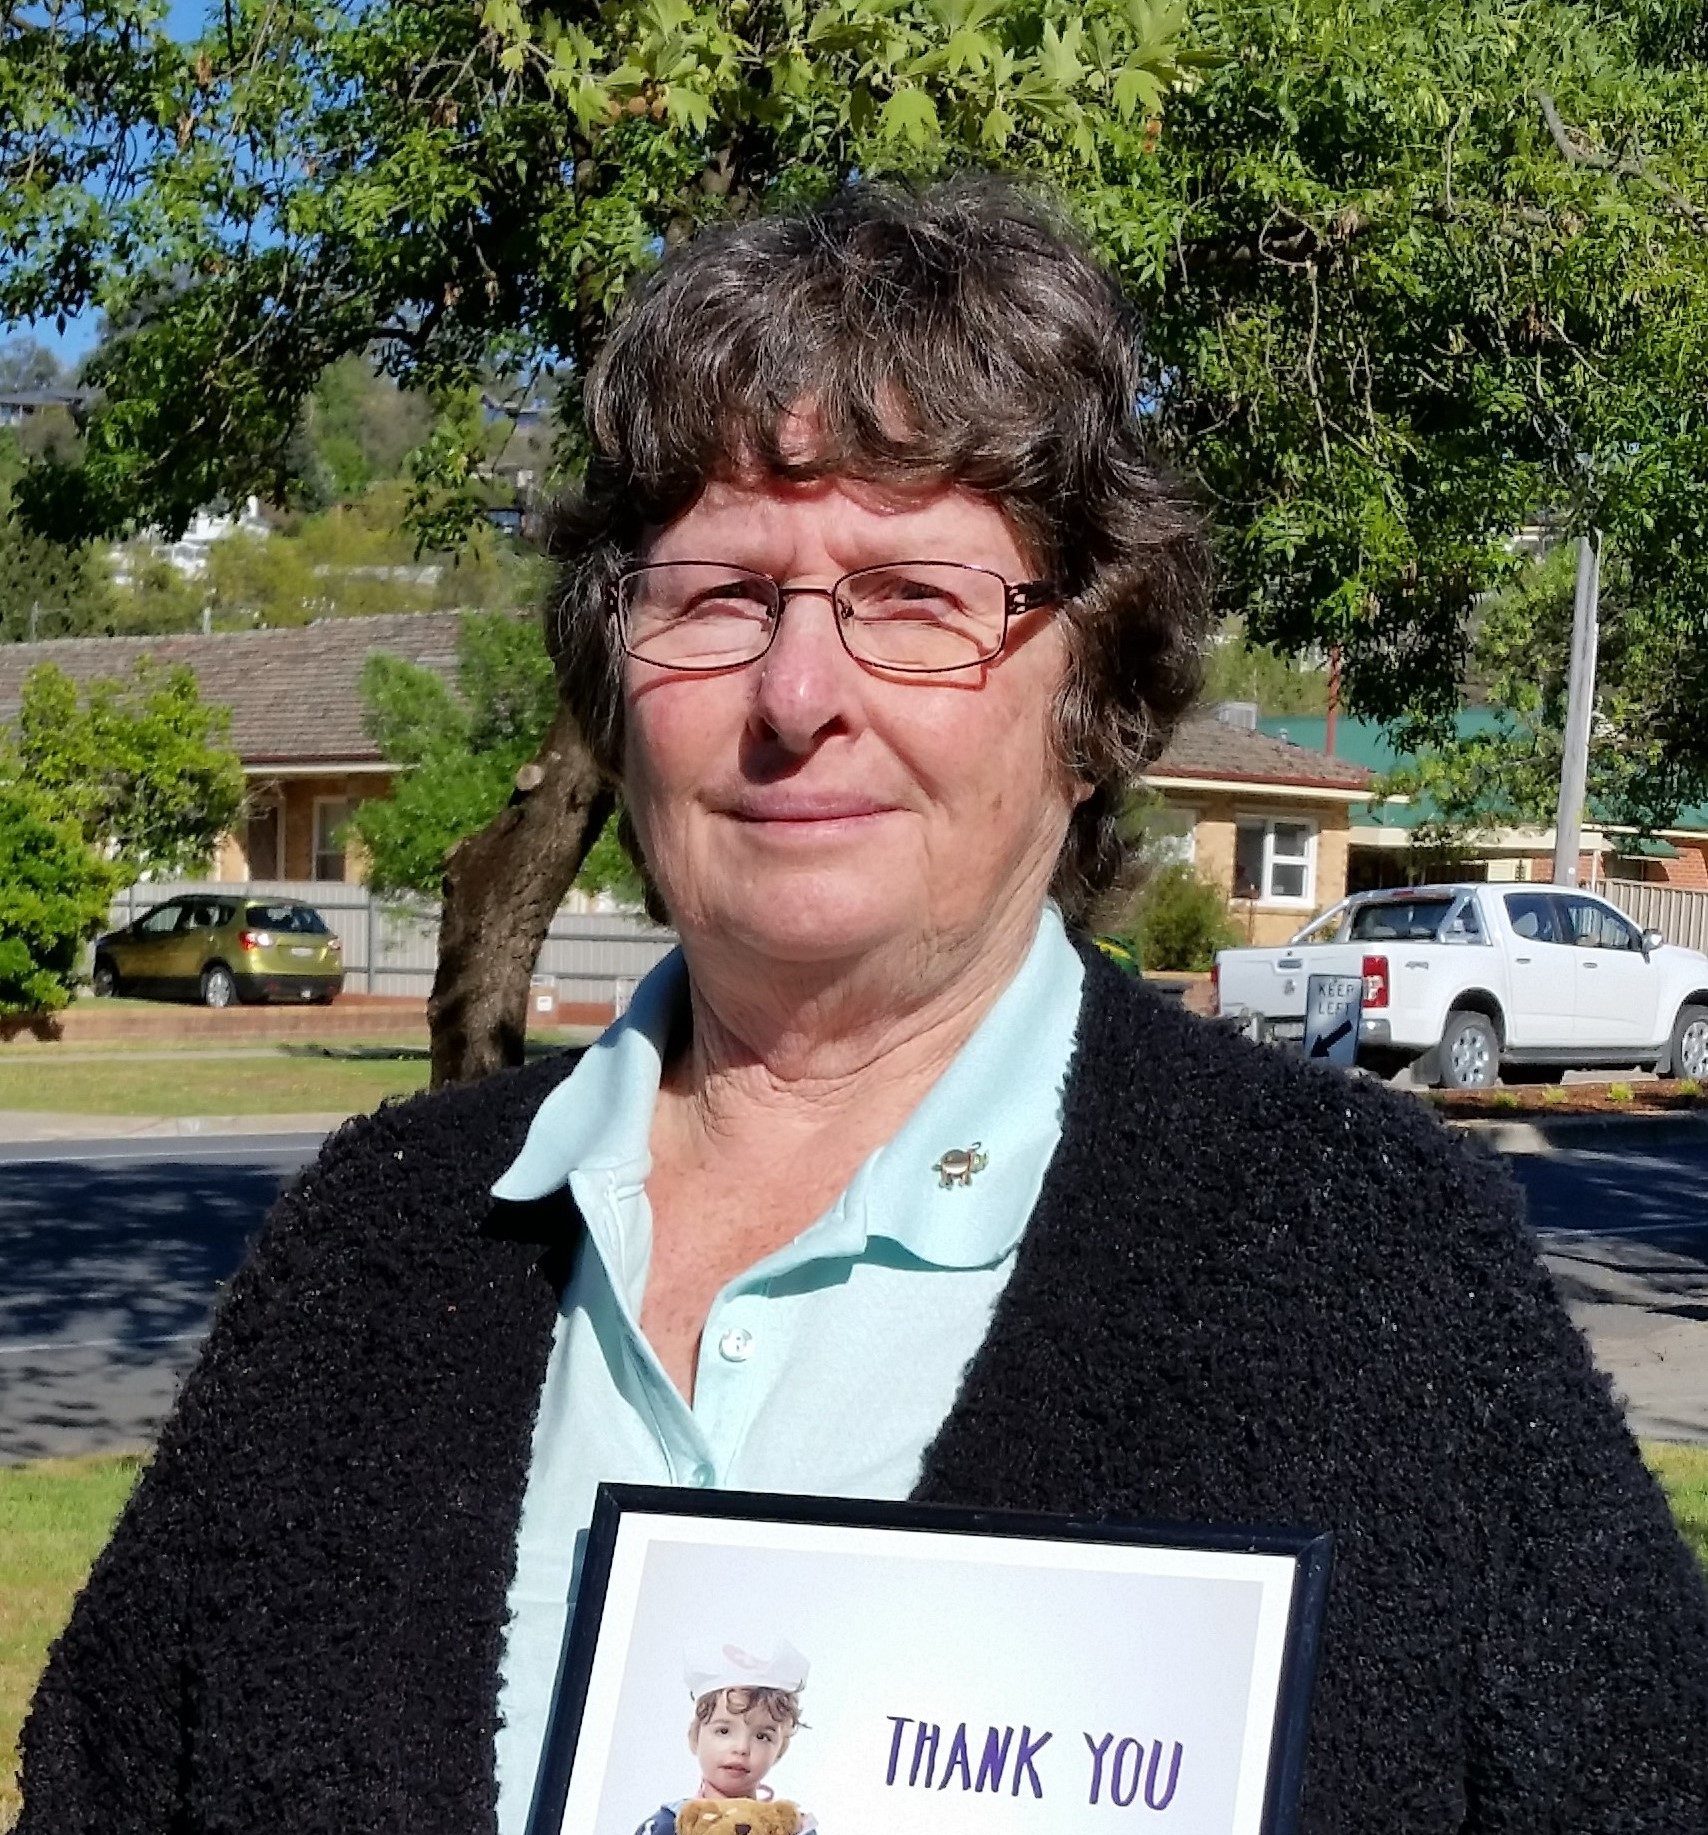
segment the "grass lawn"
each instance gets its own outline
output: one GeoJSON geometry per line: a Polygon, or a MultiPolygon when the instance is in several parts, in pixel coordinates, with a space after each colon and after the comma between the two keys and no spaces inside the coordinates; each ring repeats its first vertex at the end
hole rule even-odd
{"type": "Polygon", "coordinates": [[[0,1108],[92,1114],[178,1116],[304,1112],[355,1113],[373,1109],[385,1096],[415,1092],[427,1086],[431,1068],[425,1058],[350,1060],[291,1055],[282,1050],[264,1057],[225,1058],[185,1056],[181,1061],[127,1060],[129,1053],[57,1064],[36,1052],[25,1062],[0,1058],[0,1108]]]}
{"type": "Polygon", "coordinates": [[[20,1807],[16,1788],[17,1738],[26,1706],[49,1645],[133,1484],[141,1458],[135,1456],[54,1461],[0,1469],[0,1830],[10,1830],[20,1807]]]}
{"type": "MultiPolygon", "coordinates": [[[[11,1829],[20,1807],[16,1784],[17,1736],[46,1651],[62,1625],[75,1595],[128,1495],[141,1461],[137,1454],[115,1457],[49,1461],[0,1469],[0,1835],[11,1829]]],[[[1708,1446],[1652,1442],[1643,1446],[1644,1456],[1666,1489],[1680,1529],[1702,1563],[1708,1569],[1708,1446]]]]}

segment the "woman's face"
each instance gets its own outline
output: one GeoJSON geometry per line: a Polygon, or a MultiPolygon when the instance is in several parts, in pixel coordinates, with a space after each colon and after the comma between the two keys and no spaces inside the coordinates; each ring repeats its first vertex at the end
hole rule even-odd
{"type": "MultiPolygon", "coordinates": [[[[843,961],[898,946],[930,956],[1035,919],[1080,791],[1054,759],[1051,714],[1067,661],[1060,625],[1048,608],[1014,618],[1005,651],[992,662],[942,676],[888,675],[858,662],[842,647],[828,596],[788,600],[772,646],[761,660],[719,673],[690,676],[626,658],[625,798],[665,904],[684,936],[720,937],[783,963],[843,961]]],[[[976,564],[1017,583],[1035,577],[1002,513],[988,500],[959,486],[903,491],[857,482],[718,481],[652,542],[642,559],[731,562],[787,585],[828,587],[846,571],[893,560],[942,560],[976,564]]]]}

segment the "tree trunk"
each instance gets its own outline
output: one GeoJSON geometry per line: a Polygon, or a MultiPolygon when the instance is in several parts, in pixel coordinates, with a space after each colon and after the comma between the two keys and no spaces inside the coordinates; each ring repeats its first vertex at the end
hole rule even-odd
{"type": "Polygon", "coordinates": [[[435,978],[428,1005],[433,1087],[474,1079],[522,1061],[531,975],[551,921],[613,808],[613,793],[602,784],[572,717],[561,705],[538,755],[517,772],[517,788],[509,803],[483,830],[460,841],[447,856],[435,978]]]}

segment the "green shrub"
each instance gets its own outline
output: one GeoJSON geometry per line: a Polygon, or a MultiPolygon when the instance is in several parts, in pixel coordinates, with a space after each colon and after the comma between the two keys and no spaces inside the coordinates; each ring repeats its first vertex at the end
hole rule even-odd
{"type": "Polygon", "coordinates": [[[1631,1103],[1634,1099],[1634,1091],[1631,1084],[1623,1082],[1615,1082],[1608,1086],[1607,1094],[1610,1101],[1617,1103],[1631,1103]]]}
{"type": "Polygon", "coordinates": [[[100,927],[115,893],[131,874],[101,857],[85,840],[76,821],[57,812],[44,792],[15,776],[0,777],[0,1018],[54,1010],[67,1004],[78,980],[83,943],[100,927]]]}
{"type": "Polygon", "coordinates": [[[1514,1091],[1503,1089],[1492,1091],[1490,1098],[1491,1105],[1496,1108],[1514,1110],[1522,1106],[1520,1097],[1514,1091]]]}
{"type": "Polygon", "coordinates": [[[1189,864],[1178,863],[1159,869],[1147,883],[1136,906],[1130,936],[1143,967],[1150,971],[1201,972],[1210,969],[1216,951],[1240,941],[1220,891],[1199,880],[1189,864]]]}
{"type": "Polygon", "coordinates": [[[1542,1094],[1542,1098],[1545,1104],[1556,1106],[1567,1101],[1568,1093],[1566,1089],[1558,1084],[1544,1087],[1542,1094]]]}
{"type": "Polygon", "coordinates": [[[1694,1098],[1703,1094],[1703,1085],[1698,1079],[1686,1077],[1678,1080],[1674,1086],[1675,1092],[1680,1095],[1694,1098]]]}

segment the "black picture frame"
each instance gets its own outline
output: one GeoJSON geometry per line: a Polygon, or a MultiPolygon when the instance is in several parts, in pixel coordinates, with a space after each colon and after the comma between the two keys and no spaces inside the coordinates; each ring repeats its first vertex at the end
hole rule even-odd
{"type": "Polygon", "coordinates": [[[613,1558],[625,1516],[644,1515],[843,1529],[1025,1540],[1280,1557],[1292,1562],[1292,1580],[1259,1835],[1297,1835],[1299,1803],[1322,1628],[1333,1564],[1333,1533],[1272,1526],[1194,1525],[1085,1516],[1062,1516],[905,1502],[603,1483],[598,1488],[574,1611],[564,1637],[544,1748],[527,1824],[527,1835],[569,1835],[563,1824],[595,1659],[602,1641],[613,1558]]]}

